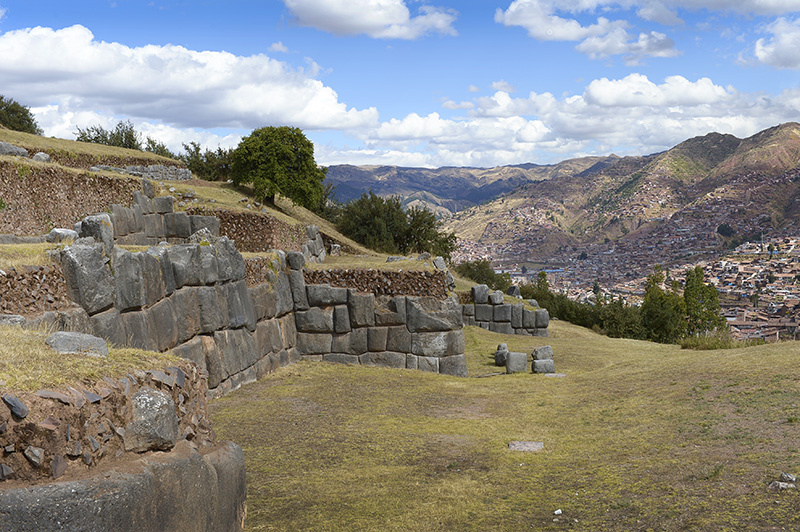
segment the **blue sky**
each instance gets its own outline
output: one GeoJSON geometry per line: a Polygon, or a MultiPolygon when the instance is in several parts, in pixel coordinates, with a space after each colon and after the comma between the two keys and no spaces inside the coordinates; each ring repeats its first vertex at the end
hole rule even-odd
{"type": "Polygon", "coordinates": [[[0,0],[0,93],[31,107],[46,135],[74,139],[76,128],[99,124],[110,128],[120,120],[131,120],[137,129],[179,151],[183,142],[196,141],[211,148],[235,146],[244,134],[266,125],[300,126],[314,143],[320,164],[394,164],[410,166],[488,166],[529,162],[548,163],[589,154],[646,154],[666,149],[687,138],[717,131],[744,137],[785,121],[800,121],[800,0],[570,0],[359,0],[97,1],[0,0]]]}

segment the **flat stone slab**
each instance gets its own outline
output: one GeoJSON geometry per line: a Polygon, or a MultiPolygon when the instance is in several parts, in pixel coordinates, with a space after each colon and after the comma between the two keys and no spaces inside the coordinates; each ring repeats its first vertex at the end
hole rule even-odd
{"type": "Polygon", "coordinates": [[[46,340],[46,344],[61,354],[78,354],[96,357],[106,357],[108,354],[108,349],[106,341],[102,339],[88,334],[72,332],[57,332],[50,335],[46,340]]]}
{"type": "Polygon", "coordinates": [[[546,377],[557,378],[563,378],[567,376],[565,373],[547,373],[543,375],[546,377]]]}
{"type": "Polygon", "coordinates": [[[515,451],[528,452],[535,452],[543,450],[544,445],[543,442],[529,441],[513,441],[509,443],[509,450],[515,451]]]}

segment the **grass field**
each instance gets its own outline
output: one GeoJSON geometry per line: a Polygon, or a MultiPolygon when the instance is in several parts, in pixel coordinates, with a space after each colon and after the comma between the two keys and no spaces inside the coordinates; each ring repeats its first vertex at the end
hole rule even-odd
{"type": "Polygon", "coordinates": [[[248,530],[789,530],[800,528],[798,491],[770,492],[766,486],[782,472],[800,471],[800,343],[787,343],[736,350],[698,352],[638,341],[610,339],[556,320],[549,339],[500,335],[473,328],[466,328],[469,378],[462,379],[413,371],[303,363],[282,370],[211,404],[214,425],[220,437],[236,441],[244,448],[248,474],[248,530]],[[563,379],[530,374],[477,377],[495,372],[490,356],[499,342],[507,342],[511,350],[527,350],[550,343],[555,351],[556,370],[567,374],[563,379]],[[511,440],[543,441],[544,451],[526,454],[507,450],[511,440]]]}

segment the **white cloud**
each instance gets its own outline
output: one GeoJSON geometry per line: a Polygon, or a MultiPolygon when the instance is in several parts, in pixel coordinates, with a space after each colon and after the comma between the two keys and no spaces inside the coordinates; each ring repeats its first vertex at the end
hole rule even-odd
{"type": "Polygon", "coordinates": [[[0,73],[4,94],[24,96],[25,104],[36,107],[57,104],[62,112],[78,117],[87,112],[96,112],[106,116],[126,116],[135,121],[158,121],[176,128],[236,128],[249,130],[266,125],[290,124],[305,129],[342,129],[368,127],[377,124],[378,114],[375,108],[360,110],[348,107],[338,100],[337,92],[313,77],[318,69],[312,61],[308,69],[297,68],[263,55],[243,57],[224,52],[196,51],[172,45],[131,48],[121,44],[97,41],[87,28],[78,25],[59,30],[39,27],[0,34],[0,73]]]}
{"type": "Polygon", "coordinates": [[[657,32],[641,33],[636,41],[629,41],[630,35],[625,31],[618,28],[606,35],[587,38],[575,48],[579,51],[585,53],[592,59],[598,59],[620,54],[624,54],[625,62],[630,65],[637,65],[641,59],[647,57],[673,57],[680,55],[673,42],[664,34],[657,32]]]}
{"type": "Polygon", "coordinates": [[[587,87],[583,96],[588,103],[604,107],[631,107],[654,106],[660,107],[677,106],[689,106],[719,104],[734,97],[735,92],[714,84],[709,78],[701,78],[694,83],[681,76],[670,76],[666,78],[665,83],[657,85],[641,74],[631,74],[620,80],[610,80],[606,78],[592,81],[587,87]]]}
{"type": "Polygon", "coordinates": [[[671,26],[683,24],[684,21],[680,18],[674,10],[669,8],[661,1],[655,0],[650,2],[646,2],[637,9],[637,15],[643,19],[659,23],[663,25],[671,25],[671,26]]]}
{"type": "Polygon", "coordinates": [[[450,100],[445,100],[442,104],[442,108],[450,110],[455,110],[472,109],[476,106],[474,103],[467,101],[457,102],[450,100]]]}
{"type": "Polygon", "coordinates": [[[800,69],[800,18],[791,21],[781,17],[765,28],[772,36],[768,39],[761,38],[756,42],[754,52],[757,59],[762,62],[778,68],[795,69],[800,69]]]}
{"type": "Polygon", "coordinates": [[[410,11],[403,0],[282,0],[300,25],[312,27],[338,35],[352,35],[365,34],[373,38],[414,40],[430,33],[454,35],[458,32],[452,27],[456,19],[456,11],[426,5],[420,6],[418,15],[412,17],[410,11]]]}
{"type": "Polygon", "coordinates": [[[1,21],[4,17],[7,11],[5,8],[0,7],[0,19],[1,21]]]}
{"type": "Polygon", "coordinates": [[[468,88],[468,91],[472,93],[475,93],[480,92],[480,88],[478,86],[474,85],[470,85],[468,88]]]}
{"type": "Polygon", "coordinates": [[[491,86],[494,90],[498,91],[502,91],[506,92],[511,93],[515,92],[515,87],[511,84],[503,80],[498,80],[500,81],[493,82],[491,86]]]}
{"type": "Polygon", "coordinates": [[[270,44],[269,51],[285,53],[289,51],[288,47],[287,47],[280,41],[270,44]]]}

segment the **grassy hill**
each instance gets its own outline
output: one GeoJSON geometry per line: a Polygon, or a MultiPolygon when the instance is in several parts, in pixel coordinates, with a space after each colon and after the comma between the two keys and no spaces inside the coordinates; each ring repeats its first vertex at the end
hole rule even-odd
{"type": "Polygon", "coordinates": [[[694,352],[667,345],[610,339],[556,320],[549,339],[499,335],[471,327],[466,330],[470,378],[462,379],[411,371],[305,363],[289,367],[213,403],[212,416],[218,433],[243,445],[248,473],[248,530],[406,530],[429,531],[472,530],[779,530],[800,528],[796,490],[778,494],[766,488],[782,472],[800,471],[796,439],[800,415],[796,342],[727,351],[694,352]],[[561,379],[530,374],[479,377],[496,372],[490,357],[498,342],[507,342],[512,350],[528,351],[545,343],[554,346],[556,370],[567,375],[561,379]],[[509,451],[508,444],[515,440],[544,442],[544,450],[533,454],[509,451]]]}

